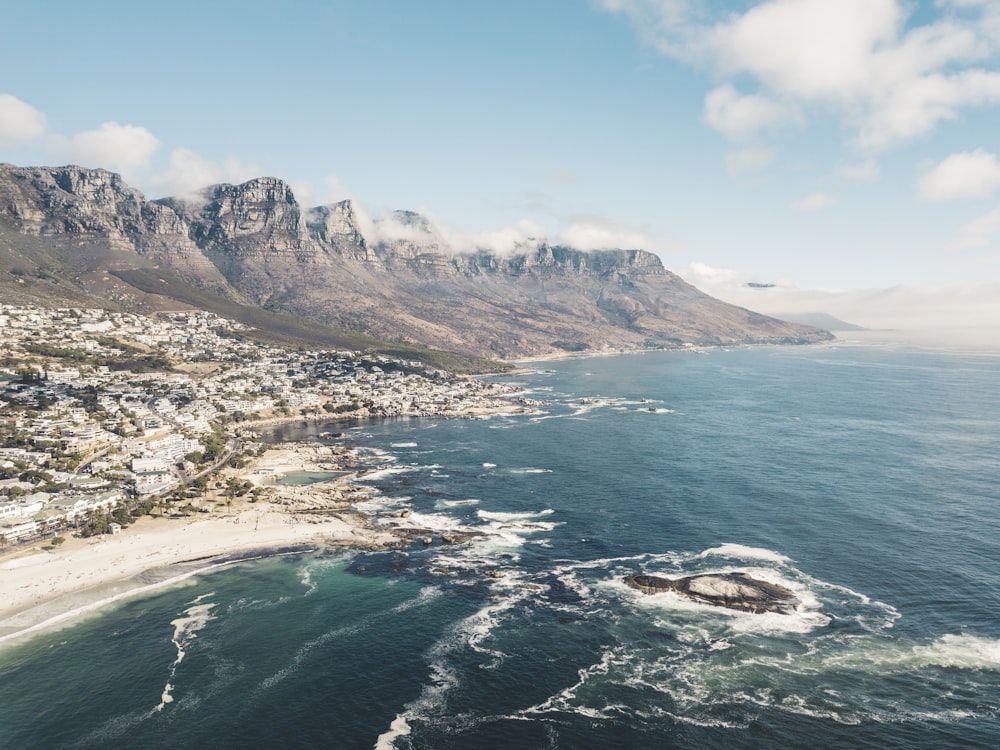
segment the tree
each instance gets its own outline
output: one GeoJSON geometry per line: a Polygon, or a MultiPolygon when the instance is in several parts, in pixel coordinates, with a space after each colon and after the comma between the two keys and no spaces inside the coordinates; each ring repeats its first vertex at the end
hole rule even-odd
{"type": "Polygon", "coordinates": [[[52,476],[47,472],[35,469],[29,469],[19,475],[18,480],[24,482],[51,482],[52,476]]]}

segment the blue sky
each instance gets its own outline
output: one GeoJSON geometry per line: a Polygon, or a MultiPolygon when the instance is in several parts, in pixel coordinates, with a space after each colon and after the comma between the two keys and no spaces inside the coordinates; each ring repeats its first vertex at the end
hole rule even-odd
{"type": "Polygon", "coordinates": [[[532,236],[583,247],[642,247],[659,253],[667,266],[711,293],[769,312],[813,306],[856,317],[957,303],[956,314],[999,319],[1000,233],[1000,1],[988,0],[782,0],[718,2],[689,0],[405,1],[352,0],[144,4],[97,2],[4,3],[0,71],[0,160],[20,165],[80,164],[117,170],[151,198],[267,174],[287,179],[306,206],[352,197],[373,217],[401,207],[426,213],[458,250],[483,245],[503,249],[532,236]],[[776,283],[776,291],[747,291],[746,281],[776,283]]]}

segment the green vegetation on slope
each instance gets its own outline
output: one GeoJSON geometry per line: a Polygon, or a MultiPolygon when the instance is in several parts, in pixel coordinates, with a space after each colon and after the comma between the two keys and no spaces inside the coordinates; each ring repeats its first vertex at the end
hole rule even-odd
{"type": "Polygon", "coordinates": [[[432,367],[459,373],[478,373],[503,371],[510,366],[497,361],[455,353],[424,349],[403,344],[395,344],[326,324],[233,301],[222,296],[193,286],[170,274],[158,269],[110,270],[111,275],[146,293],[161,295],[249,326],[252,330],[242,334],[253,340],[274,345],[310,348],[339,349],[376,352],[387,356],[419,360],[432,367]]]}

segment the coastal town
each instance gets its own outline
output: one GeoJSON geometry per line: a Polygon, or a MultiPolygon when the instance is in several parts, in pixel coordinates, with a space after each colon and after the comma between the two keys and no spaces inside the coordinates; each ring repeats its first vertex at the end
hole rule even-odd
{"type": "MultiPolygon", "coordinates": [[[[346,351],[298,351],[254,342],[245,326],[202,311],[162,313],[153,317],[94,309],[53,309],[0,305],[0,553],[43,542],[50,550],[72,537],[114,535],[141,516],[191,517],[267,498],[275,461],[289,470],[317,464],[316,447],[303,448],[296,460],[261,442],[259,427],[288,421],[344,421],[388,417],[474,417],[529,408],[509,387],[431,369],[419,361],[346,351]]],[[[326,451],[324,468],[349,469],[349,456],[330,456],[331,447],[319,446],[326,451]]]]}

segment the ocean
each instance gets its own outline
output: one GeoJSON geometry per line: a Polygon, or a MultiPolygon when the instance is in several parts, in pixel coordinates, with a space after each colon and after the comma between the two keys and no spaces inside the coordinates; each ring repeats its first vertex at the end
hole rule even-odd
{"type": "Polygon", "coordinates": [[[1000,355],[844,342],[834,345],[655,353],[541,363],[535,371],[502,379],[549,403],[544,414],[476,420],[400,420],[354,426],[292,425],[268,433],[271,440],[326,439],[356,447],[378,468],[365,481],[379,491],[364,507],[384,521],[435,530],[435,542],[399,551],[290,553],[214,568],[157,591],[135,596],[0,650],[0,748],[792,748],[996,748],[1000,737],[1000,355]],[[670,576],[738,571],[791,588],[800,602],[792,614],[751,614],[696,603],[673,593],[643,595],[621,581],[632,572],[670,576]],[[436,533],[481,532],[466,544],[442,544],[436,533]]]}

